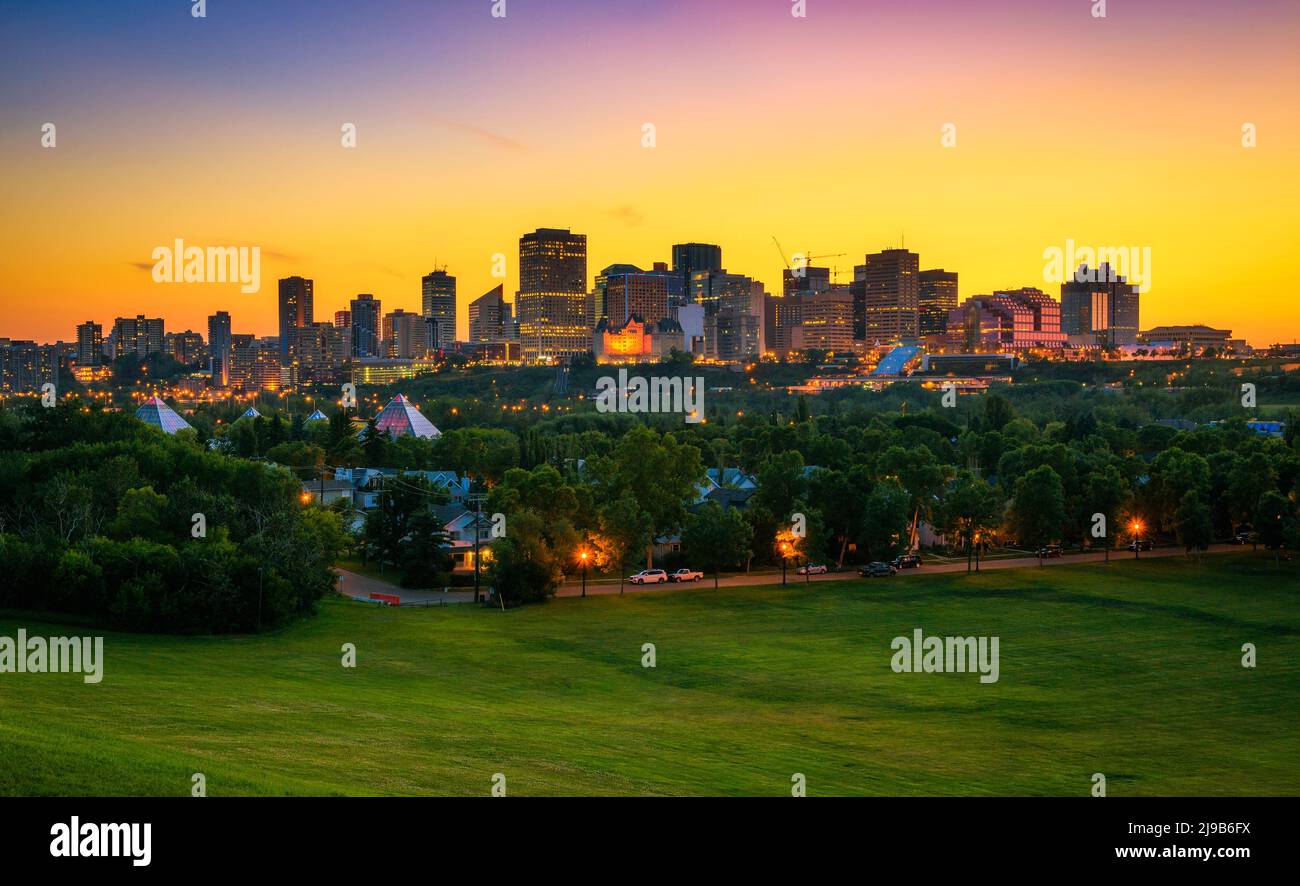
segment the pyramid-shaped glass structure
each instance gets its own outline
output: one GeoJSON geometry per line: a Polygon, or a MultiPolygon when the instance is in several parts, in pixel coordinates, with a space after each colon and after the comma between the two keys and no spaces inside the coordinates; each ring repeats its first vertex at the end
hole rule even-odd
{"type": "Polygon", "coordinates": [[[412,405],[408,399],[399,394],[390,401],[379,414],[376,421],[378,429],[386,432],[393,437],[410,435],[423,438],[435,438],[441,435],[439,430],[412,405]]]}
{"type": "Polygon", "coordinates": [[[323,421],[327,421],[329,420],[328,416],[318,409],[305,419],[306,422],[323,421]]]}
{"type": "Polygon", "coordinates": [[[254,407],[250,406],[241,416],[241,418],[249,418],[254,419],[261,416],[261,413],[254,407]]]}
{"type": "Polygon", "coordinates": [[[169,434],[173,434],[180,430],[192,427],[159,397],[155,396],[144,403],[136,412],[136,417],[140,420],[159,428],[169,434]]]}

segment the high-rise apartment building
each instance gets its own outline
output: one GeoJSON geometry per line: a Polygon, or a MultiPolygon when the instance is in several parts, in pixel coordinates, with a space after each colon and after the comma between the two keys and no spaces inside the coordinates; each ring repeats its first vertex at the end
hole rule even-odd
{"type": "Polygon", "coordinates": [[[798,303],[798,321],[782,330],[788,337],[788,348],[792,350],[819,349],[840,353],[851,352],[854,344],[853,325],[854,297],[846,286],[835,286],[828,289],[790,297],[798,303]]]}
{"type": "Polygon", "coordinates": [[[299,276],[279,279],[278,294],[279,336],[282,361],[287,365],[290,361],[290,348],[294,339],[293,330],[311,325],[313,321],[313,281],[299,276]]]}
{"type": "Polygon", "coordinates": [[[865,264],[855,268],[855,282],[861,284],[853,289],[855,300],[855,332],[860,329],[862,338],[869,344],[881,344],[907,339],[915,339],[919,334],[919,255],[902,248],[890,249],[867,255],[865,264]]]}
{"type": "Polygon", "coordinates": [[[1061,285],[1062,329],[1066,334],[1106,348],[1132,347],[1136,345],[1139,329],[1139,288],[1128,283],[1109,265],[1104,263],[1094,270],[1082,265],[1071,278],[1061,285]]]}
{"type": "Polygon", "coordinates": [[[469,339],[470,343],[479,343],[505,341],[510,339],[513,325],[511,304],[505,301],[503,295],[503,286],[498,286],[471,302],[468,307],[469,339]]]}
{"type": "Polygon", "coordinates": [[[946,334],[949,314],[957,308],[959,297],[957,272],[951,272],[941,269],[921,270],[919,280],[919,332],[921,336],[946,334]]]}
{"type": "Polygon", "coordinates": [[[102,326],[92,321],[87,321],[77,326],[77,362],[80,367],[99,367],[103,361],[103,351],[102,326]]]}
{"type": "Polygon", "coordinates": [[[350,303],[353,356],[357,358],[374,358],[384,356],[381,352],[381,302],[371,294],[359,294],[350,303]]]}
{"type": "Polygon", "coordinates": [[[605,273],[605,313],[600,319],[608,319],[614,327],[620,327],[636,316],[649,323],[654,323],[669,316],[670,306],[669,290],[671,283],[679,282],[679,278],[669,273],[666,266],[659,262],[653,271],[648,272],[638,269],[611,274],[605,273]]]}
{"type": "Polygon", "coordinates": [[[347,377],[347,364],[350,359],[352,342],[350,329],[327,322],[319,322],[296,330],[290,369],[289,383],[293,384],[337,382],[347,377]]]}
{"type": "Polygon", "coordinates": [[[713,244],[697,243],[674,244],[671,251],[672,272],[682,280],[682,298],[689,298],[692,291],[692,281],[695,273],[720,271],[722,267],[722,254],[721,247],[713,244]]]}
{"type": "Polygon", "coordinates": [[[786,268],[783,272],[783,295],[787,296],[825,291],[831,289],[831,268],[806,266],[797,268],[786,268]]]}
{"type": "Polygon", "coordinates": [[[436,270],[422,277],[422,304],[421,313],[426,321],[425,345],[434,350],[450,350],[456,339],[457,312],[456,307],[456,278],[450,275],[444,270],[436,270]]]}
{"type": "Polygon", "coordinates": [[[191,330],[180,332],[167,333],[164,337],[163,352],[181,364],[191,364],[206,359],[207,353],[203,337],[198,333],[191,330]]]}
{"type": "Polygon", "coordinates": [[[116,318],[110,337],[110,356],[115,360],[127,354],[142,359],[153,353],[158,353],[163,350],[164,322],[162,318],[147,318],[141,314],[133,318],[116,318]]]}
{"type": "Polygon", "coordinates": [[[231,319],[229,313],[220,310],[208,318],[208,344],[210,373],[212,386],[220,388],[228,387],[231,382],[231,363],[233,343],[232,338],[231,319]]]}
{"type": "Polygon", "coordinates": [[[592,343],[592,329],[587,324],[587,300],[586,277],[587,235],[571,233],[568,229],[541,228],[520,238],[519,289],[515,302],[519,324],[522,355],[526,362],[562,362],[589,351],[592,343]]]}
{"type": "Polygon", "coordinates": [[[385,357],[391,358],[408,359],[425,356],[430,347],[427,329],[429,317],[397,309],[384,316],[383,321],[382,344],[385,357]]]}

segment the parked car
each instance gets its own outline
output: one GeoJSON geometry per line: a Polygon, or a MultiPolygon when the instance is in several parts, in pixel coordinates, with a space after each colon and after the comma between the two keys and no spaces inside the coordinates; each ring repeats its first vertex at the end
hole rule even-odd
{"type": "Polygon", "coordinates": [[[825,565],[817,564],[801,566],[795,571],[799,575],[814,575],[827,573],[828,569],[825,565]]]}
{"type": "Polygon", "coordinates": [[[1256,544],[1260,541],[1258,533],[1250,531],[1244,531],[1238,533],[1232,540],[1232,544],[1239,545],[1256,544]]]}
{"type": "Polygon", "coordinates": [[[921,557],[917,554],[905,554],[894,559],[890,564],[896,570],[902,569],[919,568],[922,563],[921,557]]]}
{"type": "Polygon", "coordinates": [[[668,582],[669,578],[664,569],[647,569],[629,577],[629,582],[633,584],[654,584],[668,582]]]}
{"type": "Polygon", "coordinates": [[[685,568],[681,568],[667,577],[670,582],[699,582],[703,577],[703,572],[695,571],[685,568]]]}
{"type": "Polygon", "coordinates": [[[879,562],[873,562],[859,567],[858,571],[861,576],[870,578],[879,577],[891,577],[897,574],[897,569],[889,563],[879,562]]]}
{"type": "Polygon", "coordinates": [[[1039,558],[1060,558],[1063,554],[1063,550],[1060,545],[1052,544],[1048,544],[1039,549],[1038,554],[1039,558]]]}
{"type": "Polygon", "coordinates": [[[1149,551],[1153,549],[1153,543],[1149,540],[1137,540],[1127,545],[1127,550],[1136,552],[1141,551],[1149,551]]]}

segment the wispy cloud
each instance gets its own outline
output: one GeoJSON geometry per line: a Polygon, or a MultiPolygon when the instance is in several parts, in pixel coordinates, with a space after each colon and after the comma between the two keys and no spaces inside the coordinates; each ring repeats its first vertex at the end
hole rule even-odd
{"type": "Polygon", "coordinates": [[[509,137],[475,125],[444,118],[435,118],[436,123],[461,131],[490,142],[508,151],[519,153],[529,151],[528,146],[521,142],[509,137]]]}
{"type": "Polygon", "coordinates": [[[629,205],[622,205],[606,211],[613,218],[621,222],[629,227],[635,227],[641,225],[644,220],[644,214],[639,210],[629,205]]]}

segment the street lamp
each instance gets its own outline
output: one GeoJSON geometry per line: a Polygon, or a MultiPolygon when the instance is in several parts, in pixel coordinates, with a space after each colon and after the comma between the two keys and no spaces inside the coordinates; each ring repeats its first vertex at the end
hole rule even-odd
{"type": "Polygon", "coordinates": [[[588,551],[584,549],[580,553],[580,558],[582,570],[582,592],[581,597],[586,598],[586,586],[587,566],[589,555],[588,551]]]}
{"type": "Polygon", "coordinates": [[[1140,558],[1140,535],[1143,527],[1141,521],[1135,519],[1132,522],[1130,528],[1133,534],[1133,545],[1135,556],[1135,560],[1140,558]]]}

